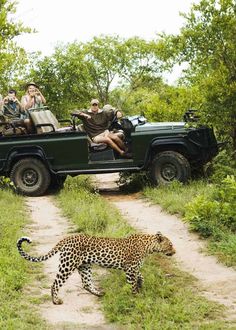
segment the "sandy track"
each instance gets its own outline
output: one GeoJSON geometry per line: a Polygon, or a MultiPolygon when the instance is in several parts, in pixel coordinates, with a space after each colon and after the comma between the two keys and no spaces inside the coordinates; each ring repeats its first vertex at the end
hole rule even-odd
{"type": "MultiPolygon", "coordinates": [[[[185,270],[193,275],[198,279],[199,291],[208,298],[225,305],[228,309],[228,318],[232,319],[236,319],[236,272],[231,268],[225,267],[217,262],[216,258],[208,256],[201,252],[205,246],[203,241],[199,240],[197,236],[188,232],[187,227],[178,217],[169,215],[163,212],[160,207],[152,205],[142,199],[137,195],[123,195],[118,192],[116,182],[117,176],[113,174],[107,175],[99,175],[95,176],[98,188],[103,196],[116,206],[131,225],[144,232],[153,233],[160,231],[172,240],[176,248],[177,252],[174,258],[181,269],[185,270]]],[[[104,317],[100,310],[99,299],[83,290],[79,275],[75,272],[68,280],[64,286],[60,291],[60,296],[64,301],[63,305],[55,306],[50,301],[40,305],[40,310],[42,315],[48,323],[53,325],[57,329],[120,329],[106,324],[104,317]]],[[[47,196],[48,197],[27,198],[26,202],[31,213],[32,223],[30,227],[30,236],[35,244],[35,254],[40,255],[47,252],[63,237],[72,229],[67,220],[61,216],[59,211],[53,202],[53,197],[47,196]]],[[[46,294],[50,294],[50,287],[56,274],[58,267],[58,257],[57,255],[44,263],[44,272],[48,277],[47,288],[40,287],[40,295],[46,294]]]]}
{"type": "MultiPolygon", "coordinates": [[[[64,301],[64,305],[53,305],[51,301],[46,302],[40,306],[40,311],[44,319],[50,324],[54,325],[56,329],[112,329],[106,323],[103,315],[100,309],[99,299],[85,291],[82,287],[79,274],[76,272],[70,276],[70,277],[60,291],[59,295],[64,301]]],[[[69,225],[67,220],[61,216],[58,208],[54,205],[52,196],[45,196],[47,197],[27,198],[26,202],[31,213],[32,223],[30,227],[30,237],[35,244],[35,255],[41,255],[47,253],[61,238],[67,235],[69,230],[72,229],[69,225]]],[[[47,284],[47,288],[40,287],[40,295],[46,294],[50,294],[50,287],[55,277],[58,267],[58,260],[59,254],[43,263],[45,273],[48,277],[47,284]]]]}
{"type": "Polygon", "coordinates": [[[136,195],[130,196],[124,195],[117,193],[117,186],[115,182],[117,179],[117,175],[112,174],[98,175],[96,177],[98,188],[101,194],[117,207],[126,220],[134,227],[143,232],[152,233],[160,231],[172,240],[177,252],[174,257],[180,268],[190,273],[199,280],[199,289],[207,298],[218,302],[226,306],[229,312],[227,316],[231,319],[236,319],[236,272],[233,268],[226,267],[218,263],[215,257],[205,255],[202,251],[205,247],[204,241],[200,240],[196,234],[189,233],[186,225],[178,217],[167,214],[158,206],[150,204],[136,195]]]}

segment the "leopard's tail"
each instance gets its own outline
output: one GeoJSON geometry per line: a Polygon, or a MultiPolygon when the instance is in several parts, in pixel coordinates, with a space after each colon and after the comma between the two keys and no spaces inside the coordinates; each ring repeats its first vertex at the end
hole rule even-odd
{"type": "Polygon", "coordinates": [[[44,256],[36,257],[31,256],[25,252],[22,248],[22,243],[25,241],[30,244],[31,243],[31,239],[27,237],[21,237],[17,242],[17,248],[21,256],[27,260],[28,260],[32,262],[40,262],[44,261],[48,259],[54,255],[59,251],[59,247],[56,246],[52,249],[45,255],[44,256]]]}

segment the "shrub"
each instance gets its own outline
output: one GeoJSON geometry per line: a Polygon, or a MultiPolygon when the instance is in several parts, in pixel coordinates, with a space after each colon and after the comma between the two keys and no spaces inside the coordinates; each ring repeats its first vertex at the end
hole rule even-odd
{"type": "Polygon", "coordinates": [[[236,182],[234,176],[227,176],[222,182],[221,184],[216,185],[214,189],[207,195],[201,195],[197,197],[191,202],[187,204],[186,208],[185,219],[189,221],[192,229],[198,231],[202,237],[208,237],[212,236],[216,240],[221,239],[224,235],[225,231],[236,232],[236,182]]]}
{"type": "Polygon", "coordinates": [[[234,159],[232,154],[228,152],[224,149],[216,156],[211,165],[211,181],[216,183],[220,183],[227,175],[234,175],[236,178],[236,164],[235,159],[234,159]]]}

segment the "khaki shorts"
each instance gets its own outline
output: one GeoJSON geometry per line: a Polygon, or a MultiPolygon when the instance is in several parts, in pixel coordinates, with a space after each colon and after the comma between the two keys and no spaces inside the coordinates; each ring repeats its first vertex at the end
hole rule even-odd
{"type": "Polygon", "coordinates": [[[96,143],[100,143],[104,141],[102,140],[107,137],[109,134],[110,133],[109,130],[105,130],[105,131],[99,134],[92,138],[92,141],[96,143]]]}

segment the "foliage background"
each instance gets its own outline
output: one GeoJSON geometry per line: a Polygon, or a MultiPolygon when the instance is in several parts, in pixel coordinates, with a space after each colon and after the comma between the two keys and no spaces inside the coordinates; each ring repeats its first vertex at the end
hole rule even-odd
{"type": "Polygon", "coordinates": [[[236,6],[234,0],[202,0],[192,6],[189,13],[182,14],[184,22],[179,34],[175,35],[158,34],[154,40],[147,41],[137,37],[126,39],[115,36],[102,35],[84,43],[77,41],[71,43],[58,45],[51,56],[43,56],[39,54],[28,54],[14,42],[14,37],[23,33],[35,32],[20,22],[13,21],[11,16],[15,11],[15,3],[10,0],[2,0],[0,10],[0,20],[2,32],[0,36],[1,53],[0,58],[1,76],[0,81],[2,94],[6,93],[8,87],[16,87],[22,95],[25,82],[33,80],[39,84],[47,100],[48,105],[58,117],[68,116],[73,109],[89,107],[89,100],[95,97],[100,99],[102,105],[110,102],[126,114],[144,112],[148,119],[157,121],[168,120],[181,120],[184,112],[190,108],[199,109],[203,122],[214,126],[220,140],[228,142],[234,157],[236,148],[236,12],[236,6]],[[185,70],[177,85],[169,85],[164,78],[164,72],[171,71],[175,64],[185,64],[185,70]]]}

